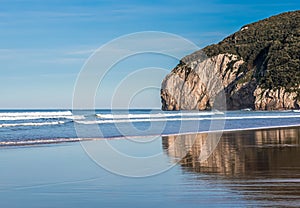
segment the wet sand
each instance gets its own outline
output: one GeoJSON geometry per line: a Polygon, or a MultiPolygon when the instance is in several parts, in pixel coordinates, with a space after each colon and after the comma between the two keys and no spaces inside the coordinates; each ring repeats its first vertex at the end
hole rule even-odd
{"type": "MultiPolygon", "coordinates": [[[[20,147],[6,147],[0,149],[0,207],[154,207],[200,207],[215,206],[219,207],[262,206],[286,206],[297,207],[300,203],[300,128],[290,128],[229,132],[224,133],[217,143],[212,145],[214,149],[206,160],[199,160],[203,147],[207,147],[207,134],[195,134],[158,137],[154,144],[143,143],[143,148],[153,152],[160,152],[170,161],[177,163],[174,167],[159,174],[151,177],[132,178],[117,175],[105,170],[94,162],[85,152],[80,143],[68,143],[20,147]]],[[[128,143],[133,141],[116,140],[111,143],[116,148],[121,147],[134,154],[140,154],[142,149],[128,143]]]]}

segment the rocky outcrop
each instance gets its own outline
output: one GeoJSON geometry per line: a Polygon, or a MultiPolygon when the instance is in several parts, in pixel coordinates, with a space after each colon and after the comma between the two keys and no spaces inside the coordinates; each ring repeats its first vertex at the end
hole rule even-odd
{"type": "Polygon", "coordinates": [[[255,100],[255,109],[275,110],[278,109],[290,109],[299,108],[300,104],[300,100],[295,100],[295,97],[298,95],[294,92],[287,92],[284,88],[280,88],[275,90],[264,90],[260,88],[256,88],[254,92],[255,100]]]}
{"type": "Polygon", "coordinates": [[[218,44],[209,46],[183,58],[177,66],[165,78],[162,83],[161,90],[162,110],[208,110],[212,108],[234,110],[249,108],[256,110],[266,110],[299,109],[300,103],[300,38],[299,34],[300,30],[300,11],[281,14],[255,23],[244,26],[241,30],[226,38],[218,44]]]}
{"type": "Polygon", "coordinates": [[[245,62],[243,60],[239,60],[236,55],[228,54],[221,54],[213,57],[198,60],[188,63],[188,64],[183,61],[165,78],[162,84],[161,96],[164,110],[181,110],[198,109],[202,110],[209,109],[214,105],[215,97],[222,91],[224,87],[228,87],[235,80],[243,74],[238,72],[238,68],[245,62]],[[232,67],[228,70],[229,65],[232,67]]]}

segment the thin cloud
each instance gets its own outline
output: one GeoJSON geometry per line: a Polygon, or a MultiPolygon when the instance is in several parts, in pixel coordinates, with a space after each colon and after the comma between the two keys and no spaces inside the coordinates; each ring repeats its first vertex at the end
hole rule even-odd
{"type": "Polygon", "coordinates": [[[51,58],[39,60],[39,62],[46,63],[53,63],[62,65],[63,64],[81,64],[79,63],[83,64],[86,60],[86,58],[82,58],[66,57],[60,57],[54,58],[56,57],[52,58],[51,58]]]}
{"type": "Polygon", "coordinates": [[[79,49],[66,52],[66,55],[90,55],[95,52],[96,49],[92,48],[94,49],[85,49],[81,50],[79,49]]]}
{"type": "Polygon", "coordinates": [[[95,15],[91,13],[69,12],[56,12],[40,11],[28,11],[30,12],[25,12],[25,14],[34,16],[45,17],[53,17],[57,18],[76,17],[90,17],[95,15]]]}
{"type": "Polygon", "coordinates": [[[88,51],[85,52],[87,53],[82,53],[85,51],[76,50],[72,51],[64,49],[48,49],[50,50],[44,49],[2,49],[4,48],[0,49],[0,59],[2,62],[2,64],[14,65],[16,60],[18,60],[18,63],[23,63],[21,62],[28,63],[29,60],[32,63],[54,64],[58,66],[77,65],[78,65],[78,69],[85,62],[88,56],[88,51]],[[76,53],[75,51],[77,51],[77,55],[76,53]]]}

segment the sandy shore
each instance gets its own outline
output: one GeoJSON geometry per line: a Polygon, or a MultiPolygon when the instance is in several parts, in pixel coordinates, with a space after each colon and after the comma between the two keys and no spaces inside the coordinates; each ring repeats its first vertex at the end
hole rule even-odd
{"type": "MultiPolygon", "coordinates": [[[[238,205],[253,206],[264,204],[269,205],[293,205],[300,202],[300,195],[298,191],[300,187],[300,165],[298,161],[300,151],[299,144],[299,128],[283,128],[279,129],[235,132],[225,133],[213,157],[220,162],[220,166],[224,165],[224,172],[207,167],[203,169],[197,166],[197,161],[190,163],[194,158],[187,159],[172,168],[152,177],[138,178],[129,178],[110,173],[99,166],[89,157],[83,149],[80,142],[30,146],[6,147],[0,148],[0,207],[125,207],[129,206],[150,207],[156,206],[163,207],[199,207],[199,205],[209,205],[233,207],[238,205]],[[231,139],[235,141],[232,147],[228,146],[231,139]],[[264,199],[257,199],[253,196],[262,196],[264,199]],[[279,201],[271,200],[278,195],[279,201]],[[251,185],[245,182],[252,179],[251,185]],[[255,192],[262,192],[257,195],[251,195],[255,192]],[[275,164],[283,164],[284,168],[275,164]],[[218,155],[227,155],[224,157],[218,157],[218,155]],[[264,183],[264,189],[259,188],[264,183]],[[272,155],[268,158],[265,153],[272,155]],[[224,152],[227,148],[229,152],[224,152]]],[[[162,150],[166,158],[174,155],[180,146],[166,150],[164,145],[170,145],[177,135],[173,135],[166,138],[158,138],[157,143],[151,144],[150,148],[162,150]],[[168,144],[163,144],[167,139],[168,144]]],[[[113,142],[126,150],[125,140],[113,140],[113,142]]],[[[196,155],[199,148],[195,147],[190,156],[196,155]]],[[[217,164],[213,159],[210,164],[217,164]]],[[[187,141],[186,137],[181,141],[187,141]]],[[[108,156],[106,160],[112,160],[108,156]]]]}

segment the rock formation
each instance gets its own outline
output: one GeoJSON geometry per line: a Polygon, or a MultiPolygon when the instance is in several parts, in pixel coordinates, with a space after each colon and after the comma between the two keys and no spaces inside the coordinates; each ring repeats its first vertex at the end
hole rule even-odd
{"type": "Polygon", "coordinates": [[[285,13],[241,27],[241,30],[226,38],[218,44],[208,46],[203,49],[183,58],[177,66],[165,78],[162,83],[161,90],[162,110],[206,110],[214,108],[225,108],[229,110],[235,110],[249,108],[256,110],[266,110],[299,109],[300,105],[300,11],[285,13]]]}

